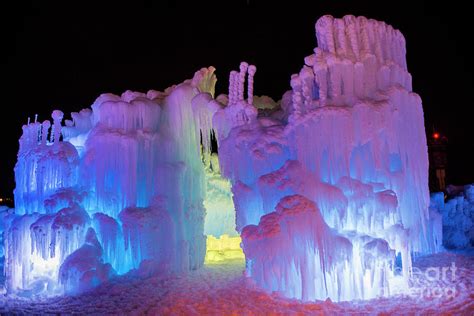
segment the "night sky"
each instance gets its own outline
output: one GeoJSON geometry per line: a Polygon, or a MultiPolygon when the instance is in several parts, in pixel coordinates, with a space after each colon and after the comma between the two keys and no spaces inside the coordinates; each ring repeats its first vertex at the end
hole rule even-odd
{"type": "Polygon", "coordinates": [[[290,76],[301,69],[304,57],[311,54],[316,44],[314,25],[319,17],[326,14],[341,17],[346,14],[362,15],[387,22],[402,32],[406,38],[408,67],[413,77],[413,87],[423,100],[427,135],[431,136],[434,128],[449,139],[447,183],[462,184],[474,182],[474,155],[472,101],[473,88],[472,21],[469,9],[460,4],[447,8],[452,2],[437,4],[433,1],[390,1],[306,1],[314,4],[310,6],[304,2],[288,1],[281,3],[248,0],[244,1],[221,1],[228,7],[216,7],[205,1],[197,1],[200,7],[191,7],[180,0],[171,5],[159,0],[156,4],[141,5],[136,0],[124,6],[116,2],[85,7],[82,1],[63,1],[59,4],[43,1],[24,2],[15,7],[5,7],[4,3],[0,9],[1,37],[1,83],[2,110],[0,164],[0,196],[11,196],[14,186],[13,172],[22,125],[39,113],[39,121],[50,119],[52,110],[59,109],[68,114],[90,106],[99,94],[109,92],[120,94],[127,89],[145,92],[150,89],[160,90],[189,78],[201,67],[213,65],[217,70],[217,93],[227,93],[228,75],[243,60],[256,65],[255,94],[272,96],[276,101],[288,89],[290,76]]]}

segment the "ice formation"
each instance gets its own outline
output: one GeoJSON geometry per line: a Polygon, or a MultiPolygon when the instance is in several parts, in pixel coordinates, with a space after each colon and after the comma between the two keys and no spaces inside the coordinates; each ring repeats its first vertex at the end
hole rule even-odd
{"type": "Polygon", "coordinates": [[[339,300],[366,299],[390,293],[393,283],[406,283],[410,273],[412,255],[438,251],[441,246],[440,215],[429,212],[428,161],[421,102],[419,96],[411,91],[411,77],[407,70],[405,58],[405,40],[400,32],[383,23],[361,17],[347,16],[339,20],[325,15],[316,24],[318,47],[306,59],[302,70],[291,78],[291,89],[280,101],[281,109],[268,115],[257,115],[248,102],[232,103],[213,115],[219,142],[219,157],[223,175],[231,181],[235,207],[237,229],[242,232],[243,246],[247,262],[247,271],[257,284],[270,291],[280,292],[287,296],[305,300],[326,299],[339,300]],[[310,221],[307,214],[321,215],[324,221],[310,221]]]}
{"type": "Polygon", "coordinates": [[[462,192],[446,201],[443,192],[433,193],[431,196],[431,202],[430,211],[433,213],[440,213],[442,216],[442,223],[438,224],[443,226],[443,244],[446,248],[453,249],[462,249],[472,247],[474,247],[474,184],[464,186],[462,192]]]}
{"type": "Polygon", "coordinates": [[[115,274],[109,263],[105,264],[103,262],[102,255],[103,250],[97,239],[97,237],[93,228],[89,228],[87,232],[84,244],[68,256],[61,266],[59,273],[59,277],[60,283],[64,285],[65,294],[73,294],[94,288],[97,285],[108,279],[115,274]]]}
{"type": "Polygon", "coordinates": [[[267,96],[254,96],[255,66],[242,62],[238,70],[230,73],[228,95],[215,96],[214,67],[201,69],[189,80],[160,92],[152,90],[145,93],[127,91],[121,95],[101,94],[90,108],[73,114],[62,127],[63,112],[53,111],[53,121],[35,122],[24,126],[16,168],[15,215],[10,216],[4,235],[7,285],[9,292],[48,293],[75,293],[86,290],[114,276],[136,269],[144,273],[184,272],[208,263],[230,258],[243,258],[242,247],[245,253],[247,275],[264,289],[306,301],[330,298],[335,301],[371,298],[392,293],[394,283],[407,285],[413,255],[438,251],[441,246],[441,215],[429,209],[427,149],[420,96],[411,91],[411,77],[407,70],[404,37],[400,32],[382,22],[351,16],[340,19],[324,16],[316,24],[317,46],[298,74],[291,76],[291,89],[277,102],[267,96]]]}
{"type": "Polygon", "coordinates": [[[90,108],[71,114],[72,120],[66,120],[66,126],[60,126],[64,115],[60,110],[52,112],[53,124],[34,122],[24,126],[15,171],[17,186],[15,190],[15,216],[5,233],[5,247],[7,287],[9,291],[37,294],[75,293],[104,281],[114,274],[109,271],[123,273],[145,266],[147,270],[181,272],[199,267],[203,264],[206,248],[204,232],[206,174],[200,152],[200,133],[195,121],[192,102],[198,95],[205,95],[212,99],[215,82],[214,67],[200,69],[193,78],[162,92],[150,91],[146,94],[128,91],[119,96],[103,93],[90,108]]]}

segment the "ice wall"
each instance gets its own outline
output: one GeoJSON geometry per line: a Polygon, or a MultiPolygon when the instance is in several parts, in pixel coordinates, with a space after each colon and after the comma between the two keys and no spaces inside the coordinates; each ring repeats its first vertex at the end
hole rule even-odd
{"type": "MultiPolygon", "coordinates": [[[[441,247],[440,217],[429,210],[427,145],[420,97],[411,91],[411,75],[407,72],[404,35],[384,23],[360,17],[347,16],[339,20],[326,15],[316,22],[317,47],[313,55],[306,57],[302,70],[291,77],[291,89],[279,102],[281,109],[271,113],[255,112],[255,107],[238,96],[241,90],[233,88],[245,67],[231,75],[229,104],[212,116],[219,143],[219,157],[222,174],[231,181],[238,231],[243,233],[243,245],[248,263],[247,271],[258,284],[269,291],[279,291],[288,296],[306,300],[330,298],[334,300],[363,299],[390,294],[392,282],[407,285],[413,255],[438,251],[441,247]],[[317,230],[318,224],[307,219],[296,219],[278,210],[277,203],[294,194],[314,202],[326,225],[345,238],[352,247],[347,258],[348,270],[330,273],[332,264],[314,235],[308,234],[302,237],[300,231],[317,230]],[[316,289],[304,279],[319,279],[326,276],[316,289]],[[271,247],[273,242],[288,245],[280,248],[271,247]],[[321,266],[311,265],[315,257],[321,266]],[[358,282],[337,282],[349,278],[358,282]],[[337,283],[337,290],[328,290],[337,283]],[[302,248],[299,244],[314,246],[302,248]]],[[[323,239],[336,247],[340,239],[328,233],[323,239]]]]}
{"type": "MultiPolygon", "coordinates": [[[[30,295],[80,292],[107,280],[116,272],[122,274],[134,269],[152,272],[182,272],[200,267],[204,261],[206,242],[204,233],[206,174],[201,148],[201,131],[210,132],[211,128],[206,120],[207,111],[195,116],[199,108],[221,107],[212,99],[216,79],[213,66],[197,71],[193,78],[162,92],[151,90],[146,93],[126,91],[122,95],[104,94],[98,97],[91,107],[72,114],[62,127],[63,112],[53,111],[53,125],[49,121],[28,123],[23,129],[15,172],[17,186],[15,190],[16,214],[5,229],[5,267],[8,291],[30,295]]],[[[228,181],[220,178],[221,183],[228,181]]]]}
{"type": "MultiPolygon", "coordinates": [[[[176,241],[172,239],[174,238],[173,223],[171,217],[163,205],[157,204],[146,208],[125,208],[119,215],[120,220],[124,223],[123,227],[123,231],[125,243],[125,249],[127,249],[126,258],[131,261],[134,268],[139,268],[140,264],[145,260],[150,260],[163,269],[169,270],[177,265],[175,261],[179,258],[174,258],[173,252],[176,252],[176,241]]],[[[184,252],[180,256],[187,256],[184,252]]]]}
{"type": "Polygon", "coordinates": [[[5,278],[6,278],[4,269],[5,261],[5,232],[8,228],[10,226],[11,222],[14,218],[14,211],[15,210],[1,204],[0,209],[0,293],[6,293],[5,282],[5,278]]]}
{"type": "Polygon", "coordinates": [[[38,122],[30,123],[23,126],[23,133],[19,141],[20,147],[18,154],[18,160],[15,166],[15,177],[16,187],[14,192],[15,198],[15,209],[17,214],[30,214],[34,212],[46,213],[44,205],[45,200],[59,189],[74,186],[77,182],[79,158],[76,148],[70,142],[59,142],[60,136],[62,113],[52,113],[55,121],[51,130],[51,136],[48,141],[48,136],[50,132],[50,122],[46,120],[41,124],[38,122]]]}
{"type": "Polygon", "coordinates": [[[404,36],[384,23],[360,17],[347,16],[340,20],[325,15],[316,24],[318,44],[314,54],[305,59],[307,64],[299,75],[293,76],[292,81],[301,82],[301,86],[293,86],[293,96],[303,95],[293,100],[293,111],[290,115],[289,136],[293,144],[293,153],[306,167],[324,181],[334,184],[344,175],[367,183],[381,183],[397,195],[402,222],[405,228],[410,229],[413,250],[417,252],[434,251],[434,245],[428,244],[427,227],[429,219],[428,166],[427,148],[422,109],[420,97],[411,91],[411,77],[406,68],[404,36]],[[309,90],[307,74],[318,92],[307,98],[303,92],[309,90]],[[305,135],[313,135],[311,142],[319,145],[311,147],[305,135]],[[302,116],[310,107],[315,110],[302,116]]]}

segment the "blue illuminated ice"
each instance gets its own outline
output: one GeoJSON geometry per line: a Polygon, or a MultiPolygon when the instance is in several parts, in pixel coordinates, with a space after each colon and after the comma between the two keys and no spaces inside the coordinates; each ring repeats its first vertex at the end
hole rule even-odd
{"type": "Polygon", "coordinates": [[[89,228],[83,245],[68,256],[66,260],[62,264],[59,271],[59,280],[66,294],[76,294],[93,288],[99,284],[111,278],[115,273],[110,264],[111,263],[103,263],[103,250],[98,240],[93,228],[89,228]]]}
{"type": "Polygon", "coordinates": [[[431,196],[431,203],[430,212],[435,213],[440,213],[443,219],[439,221],[439,225],[443,227],[443,243],[446,248],[451,249],[464,249],[474,246],[474,184],[463,186],[462,191],[445,202],[444,192],[433,193],[431,196]]]}
{"type": "Polygon", "coordinates": [[[16,168],[15,215],[5,232],[5,253],[7,285],[9,292],[21,292],[26,295],[72,293],[87,289],[109,279],[112,270],[122,274],[142,267],[148,271],[182,272],[200,267],[203,263],[205,252],[204,220],[205,172],[200,153],[200,134],[195,122],[192,101],[194,97],[204,94],[212,98],[215,81],[214,68],[202,68],[191,80],[161,92],[151,90],[146,94],[128,91],[119,96],[108,94],[101,95],[90,108],[71,114],[72,118],[62,127],[63,112],[53,111],[53,126],[47,120],[42,124],[35,122],[24,126],[16,168]],[[107,264],[111,265],[103,273],[97,270],[107,264]],[[101,275],[91,274],[91,269],[101,275]]]}

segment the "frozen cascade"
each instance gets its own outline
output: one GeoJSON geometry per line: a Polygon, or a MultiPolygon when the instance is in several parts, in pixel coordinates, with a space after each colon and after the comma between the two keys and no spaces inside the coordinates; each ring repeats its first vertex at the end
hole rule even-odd
{"type": "Polygon", "coordinates": [[[249,225],[242,230],[243,247],[247,258],[247,273],[262,287],[282,294],[288,297],[301,299],[305,301],[324,300],[329,297],[336,301],[376,297],[388,290],[388,280],[393,272],[389,269],[394,259],[394,251],[390,249],[386,241],[363,236],[364,242],[353,242],[331,230],[326,224],[317,207],[313,202],[300,195],[290,195],[280,200],[275,211],[264,215],[257,226],[249,225]]]}
{"type": "MultiPolygon", "coordinates": [[[[11,222],[14,218],[15,217],[14,213],[14,209],[12,209],[2,205],[1,207],[0,205],[0,264],[3,266],[4,259],[5,253],[4,243],[5,235],[4,233],[6,230],[7,232],[11,222]]],[[[2,270],[2,275],[3,273],[3,268],[2,270]]]]}
{"type": "Polygon", "coordinates": [[[157,164],[155,151],[159,148],[160,136],[158,132],[161,108],[157,103],[142,96],[138,96],[129,102],[125,101],[130,93],[125,92],[121,97],[110,95],[101,95],[92,106],[94,118],[97,122],[90,132],[85,144],[85,150],[83,162],[81,169],[81,185],[92,189],[89,208],[99,210],[115,218],[123,208],[136,205],[141,206],[147,205],[152,194],[156,176],[151,171],[157,164]]]}
{"type": "Polygon", "coordinates": [[[54,214],[42,214],[36,213],[19,216],[13,220],[8,231],[6,241],[6,272],[8,288],[12,290],[26,290],[38,294],[42,292],[60,293],[57,283],[60,264],[75,250],[83,244],[87,228],[91,222],[87,212],[78,205],[65,208],[54,214]]]}
{"type": "MultiPolygon", "coordinates": [[[[32,214],[27,214],[15,218],[12,222],[6,234],[5,243],[5,263],[6,285],[10,291],[14,291],[31,288],[35,283],[36,280],[33,274],[28,273],[30,262],[33,262],[32,257],[32,245],[29,226],[36,221],[40,215],[37,213],[32,214]]],[[[37,263],[42,259],[37,253],[35,257],[37,263]]],[[[41,291],[44,291],[44,285],[42,285],[41,291]]],[[[47,273],[45,277],[49,277],[47,273]]]]}
{"type": "Polygon", "coordinates": [[[173,258],[173,249],[177,243],[171,238],[174,236],[172,219],[167,210],[161,205],[155,205],[145,208],[126,208],[118,215],[123,224],[123,231],[126,252],[125,256],[126,260],[132,261],[132,266],[137,269],[144,260],[151,260],[163,269],[171,269],[176,266],[176,262],[179,258],[173,258]]]}
{"type": "Polygon", "coordinates": [[[122,227],[118,221],[112,217],[109,216],[102,213],[94,213],[92,220],[92,226],[94,229],[97,238],[100,242],[102,249],[102,257],[104,261],[110,263],[119,274],[126,273],[132,265],[130,257],[126,255],[125,242],[122,231],[122,227]]]}
{"type": "MultiPolygon", "coordinates": [[[[35,212],[45,213],[44,201],[59,189],[74,186],[77,181],[77,176],[79,160],[77,151],[71,143],[65,142],[57,143],[54,147],[50,144],[42,143],[35,133],[35,137],[31,139],[28,134],[32,128],[36,129],[35,123],[23,127],[24,132],[20,140],[20,149],[18,155],[18,159],[15,169],[15,177],[16,187],[14,192],[15,196],[15,212],[18,214],[29,214],[35,212]]],[[[48,133],[46,128],[42,133],[48,133]]]]}

